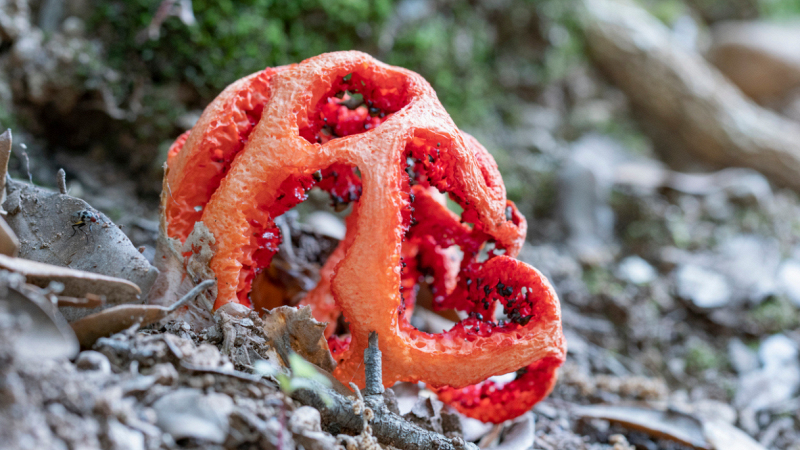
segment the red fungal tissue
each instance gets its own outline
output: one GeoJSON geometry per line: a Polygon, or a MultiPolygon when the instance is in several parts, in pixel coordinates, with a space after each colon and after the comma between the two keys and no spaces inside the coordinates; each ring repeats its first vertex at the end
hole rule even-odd
{"type": "Polygon", "coordinates": [[[477,140],[458,129],[438,100],[431,86],[417,73],[384,64],[360,52],[327,53],[293,65],[267,69],[232,83],[208,106],[194,128],[177,139],[168,153],[163,212],[167,235],[184,243],[199,221],[214,235],[214,254],[208,265],[218,279],[215,308],[233,301],[257,309],[267,307],[253,287],[254,278],[269,266],[283,236],[274,219],[305,200],[313,187],[327,192],[337,210],[350,206],[345,237],[323,267],[319,284],[303,299],[318,320],[330,323],[325,333],[337,364],[334,375],[344,383],[364,384],[363,354],[371,331],[377,331],[383,358],[383,381],[387,387],[398,381],[424,382],[445,402],[464,414],[488,422],[498,423],[522,415],[551,391],[566,355],[558,297],[549,282],[537,269],[515,259],[525,239],[526,221],[507,198],[502,180],[492,157],[477,140]],[[435,334],[418,330],[408,322],[423,284],[433,311],[458,311],[460,319],[450,330],[435,334]],[[460,216],[446,207],[446,197],[462,208],[460,216]],[[512,373],[515,379],[502,383],[488,378],[512,373]],[[337,323],[346,323],[350,333],[336,335],[337,323]]]}

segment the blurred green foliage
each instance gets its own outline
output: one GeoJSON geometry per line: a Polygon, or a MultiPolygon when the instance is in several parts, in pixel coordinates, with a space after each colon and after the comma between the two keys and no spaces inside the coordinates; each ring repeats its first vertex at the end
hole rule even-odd
{"type": "Polygon", "coordinates": [[[697,374],[710,369],[720,369],[725,367],[728,363],[726,356],[723,352],[718,351],[708,342],[698,339],[693,339],[687,344],[685,359],[687,372],[697,374]]]}
{"type": "MultiPolygon", "coordinates": [[[[354,49],[365,51],[388,63],[405,67],[418,72],[432,84],[442,102],[460,125],[476,125],[514,102],[513,90],[498,81],[500,73],[510,74],[516,85],[538,86],[547,80],[563,76],[584,52],[575,32],[573,1],[535,0],[511,0],[500,9],[493,9],[481,2],[369,0],[193,0],[193,10],[197,23],[188,27],[176,17],[168,17],[162,25],[159,39],[149,39],[145,32],[160,4],[161,0],[96,0],[95,12],[88,28],[106,44],[108,64],[133,80],[135,74],[150,77],[155,84],[189,83],[206,103],[228,84],[241,77],[267,67],[297,62],[324,52],[354,49]],[[542,20],[552,22],[553,43],[541,41],[539,26],[542,20]],[[398,13],[398,7],[421,7],[425,14],[409,17],[398,13]]],[[[115,93],[119,99],[131,94],[130,88],[115,93]]]]}
{"type": "Polygon", "coordinates": [[[492,30],[486,19],[477,15],[467,2],[460,2],[446,14],[436,15],[401,29],[394,40],[392,51],[386,55],[386,63],[410,68],[425,76],[435,89],[440,100],[459,122],[475,123],[483,117],[486,110],[492,107],[497,95],[497,83],[492,81],[494,63],[493,59],[492,30]]]}
{"type": "Polygon", "coordinates": [[[776,296],[768,299],[749,312],[751,322],[756,326],[758,331],[765,333],[777,333],[792,329],[797,327],[799,322],[797,309],[787,298],[780,296],[776,296]]]}
{"type": "Polygon", "coordinates": [[[193,0],[193,8],[197,23],[187,27],[178,18],[170,17],[163,23],[159,39],[149,39],[143,34],[160,4],[160,0],[127,0],[121,1],[98,2],[92,25],[109,42],[108,59],[112,66],[123,69],[136,69],[135,65],[143,64],[156,81],[186,80],[192,83],[203,96],[210,96],[238,78],[267,67],[295,62],[326,51],[354,48],[361,40],[358,34],[368,32],[359,28],[361,23],[381,23],[391,11],[392,0],[193,0]]]}
{"type": "Polygon", "coordinates": [[[800,15],[800,0],[761,0],[758,2],[761,15],[772,19],[783,20],[797,20],[797,16],[800,15]]]}

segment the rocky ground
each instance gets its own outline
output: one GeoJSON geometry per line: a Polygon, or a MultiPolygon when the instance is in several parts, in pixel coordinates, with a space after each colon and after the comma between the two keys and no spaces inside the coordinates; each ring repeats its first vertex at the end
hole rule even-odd
{"type": "MultiPolygon", "coordinates": [[[[591,58],[570,66],[560,78],[532,87],[522,82],[523,68],[498,80],[521,97],[504,119],[488,120],[468,128],[496,156],[510,196],[529,220],[528,240],[519,258],[542,270],[554,284],[561,300],[569,355],[554,393],[522,420],[496,428],[460,418],[458,427],[442,429],[442,413],[419,386],[396,386],[400,412],[427,427],[490,448],[515,449],[540,449],[654,449],[659,448],[800,449],[800,201],[796,188],[776,166],[792,167],[796,159],[781,152],[780,137],[761,146],[784,157],[748,159],[737,153],[752,136],[724,121],[689,128],[654,106],[671,105],[669,98],[700,99],[682,104],[718,108],[715,118],[731,107],[748,117],[734,122],[758,128],[762,117],[789,142],[797,133],[798,57],[773,46],[800,33],[756,23],[768,31],[722,23],[718,18],[751,18],[745,6],[738,15],[696,5],[661,29],[654,25],[653,42],[668,34],[667,67],[690,67],[697,85],[710,72],[713,86],[727,86],[711,62],[739,86],[698,92],[684,76],[665,74],[665,98],[640,97],[635,75],[609,68],[614,46],[586,49],[591,58]],[[742,67],[729,62],[756,56],[747,67],[765,70],[754,77],[735,72],[742,67]],[[739,53],[743,41],[759,48],[739,53]],[[722,148],[712,158],[707,148],[722,148]]],[[[7,308],[0,316],[0,436],[16,439],[21,448],[331,448],[340,444],[348,449],[374,446],[368,435],[355,440],[321,431],[319,414],[295,400],[276,381],[260,378],[250,362],[267,339],[250,318],[235,319],[237,352],[225,345],[220,329],[188,330],[180,321],[129,331],[101,340],[74,360],[30,358],[13,345],[25,326],[7,308]]],[[[157,177],[131,177],[131,163],[140,175],[147,162],[114,162],[100,146],[83,152],[52,150],[53,137],[35,126],[19,127],[11,167],[13,176],[55,186],[55,169],[66,168],[69,191],[106,213],[151,260],[157,233],[157,203],[142,182],[158,183],[157,177]]],[[[67,112],[70,104],[91,102],[108,117],[118,113],[99,88],[75,89],[70,64],[94,51],[81,23],[64,19],[50,41],[43,38],[48,22],[23,17],[27,1],[0,1],[0,50],[6,69],[0,81],[0,100],[14,97],[21,117],[39,117],[46,98],[57,96],[67,112]]],[[[562,33],[593,29],[589,22],[549,24],[549,45],[568,45],[562,33]]],[[[317,216],[317,231],[337,235],[336,216],[317,216]]],[[[406,2],[404,21],[416,10],[437,2],[406,2]]],[[[90,78],[113,84],[113,74],[100,67],[90,78]]],[[[182,116],[190,126],[192,114],[182,116]]]]}

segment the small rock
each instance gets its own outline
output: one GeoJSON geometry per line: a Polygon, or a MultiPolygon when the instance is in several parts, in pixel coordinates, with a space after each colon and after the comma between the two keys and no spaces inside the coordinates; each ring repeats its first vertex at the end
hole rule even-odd
{"type": "Polygon", "coordinates": [[[725,277],[717,272],[692,264],[687,264],[677,268],[675,276],[677,287],[677,292],[680,297],[690,300],[696,306],[703,309],[717,308],[725,305],[730,302],[732,295],[731,289],[725,277]]]}
{"type": "Polygon", "coordinates": [[[780,291],[788,297],[794,305],[800,307],[800,261],[793,259],[791,259],[784,262],[780,267],[778,273],[778,282],[780,291]]]}
{"type": "Polygon", "coordinates": [[[235,302],[231,302],[227,303],[216,310],[215,317],[219,317],[224,312],[232,317],[241,319],[247,317],[252,309],[235,302]]]}
{"type": "Polygon", "coordinates": [[[620,262],[617,271],[617,276],[621,279],[637,285],[644,285],[648,284],[657,278],[657,272],[649,263],[639,256],[634,255],[627,257],[620,262]]]}
{"type": "Polygon", "coordinates": [[[752,371],[758,369],[759,365],[759,359],[755,352],[749,348],[738,338],[732,338],[728,345],[728,353],[731,364],[738,374],[744,374],[752,371]]]}
{"type": "Polygon", "coordinates": [[[485,423],[472,418],[461,415],[460,417],[464,440],[469,441],[477,441],[491,431],[494,426],[490,423],[485,423]]]}
{"type": "Polygon", "coordinates": [[[763,365],[761,369],[744,374],[740,379],[734,402],[737,407],[757,411],[775,404],[786,401],[792,398],[800,387],[800,360],[798,360],[798,346],[786,336],[778,334],[764,340],[759,348],[758,355],[763,365]]]}
{"type": "Polygon", "coordinates": [[[740,409],[750,409],[756,411],[791,399],[800,386],[800,366],[796,365],[773,366],[750,372],[740,378],[733,404],[740,409]]]}
{"type": "Polygon", "coordinates": [[[139,431],[133,430],[123,425],[115,419],[110,419],[108,422],[108,429],[107,434],[111,450],[145,450],[145,441],[143,433],[139,431]]]}
{"type": "Polygon", "coordinates": [[[789,365],[800,365],[800,361],[798,361],[798,347],[796,343],[789,338],[782,334],[776,334],[765,339],[761,344],[758,351],[759,358],[765,367],[789,365]]]}
{"type": "Polygon", "coordinates": [[[336,447],[336,439],[332,436],[321,431],[321,417],[319,411],[313,407],[303,406],[293,412],[288,423],[288,428],[292,433],[297,443],[307,450],[329,450],[336,447]]]}
{"type": "Polygon", "coordinates": [[[215,393],[206,395],[198,389],[183,388],[163,396],[152,405],[157,415],[156,425],[177,440],[185,438],[190,438],[207,441],[221,445],[225,440],[229,430],[229,417],[234,407],[233,401],[226,395],[215,393]]]}
{"type": "Polygon", "coordinates": [[[96,351],[88,350],[80,353],[75,362],[76,367],[80,370],[87,371],[97,371],[106,374],[111,373],[110,363],[107,357],[103,354],[96,351]]]}
{"type": "Polygon", "coordinates": [[[318,410],[309,406],[302,406],[295,410],[289,420],[289,429],[294,433],[301,433],[305,431],[321,431],[321,417],[318,410]]]}
{"type": "Polygon", "coordinates": [[[155,383],[163,385],[170,385],[174,383],[179,379],[179,375],[174,365],[167,363],[161,363],[153,366],[153,374],[155,377],[155,383]]]}
{"type": "Polygon", "coordinates": [[[312,227],[313,231],[319,234],[341,240],[345,238],[346,228],[341,219],[330,213],[323,211],[316,211],[306,216],[305,223],[312,227]]]}
{"type": "Polygon", "coordinates": [[[636,447],[632,446],[627,440],[625,436],[621,434],[614,434],[609,437],[608,442],[613,445],[612,450],[635,450],[636,447]]]}
{"type": "Polygon", "coordinates": [[[711,263],[710,267],[714,267],[726,275],[733,288],[734,296],[737,300],[748,301],[755,306],[777,291],[776,277],[781,258],[781,250],[779,242],[775,239],[749,234],[735,236],[722,242],[716,260],[711,263]]]}

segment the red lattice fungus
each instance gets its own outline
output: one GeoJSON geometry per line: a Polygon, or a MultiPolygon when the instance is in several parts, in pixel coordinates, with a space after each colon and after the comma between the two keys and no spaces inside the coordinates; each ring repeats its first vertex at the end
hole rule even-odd
{"type": "Polygon", "coordinates": [[[342,52],[322,55],[291,66],[267,69],[231,84],[205,111],[197,124],[170,148],[163,200],[167,236],[185,242],[199,220],[214,235],[214,253],[208,265],[218,279],[216,308],[233,301],[256,308],[264,307],[261,297],[251,292],[255,275],[268,268],[282,238],[274,219],[307,198],[308,191],[316,186],[330,194],[334,206],[353,205],[344,239],[322,269],[319,285],[302,301],[312,306],[316,318],[334,324],[342,312],[349,322],[350,336],[331,336],[329,343],[338,362],[334,375],[347,384],[351,380],[363,385],[362,357],[370,330],[379,332],[385,385],[400,381],[423,381],[437,391],[442,399],[468,415],[493,423],[518,416],[550,392],[567,351],[561,328],[559,301],[546,279],[533,268],[515,259],[525,238],[526,221],[506,198],[502,180],[492,157],[475,139],[457,129],[429,86],[418,74],[381,63],[360,52],[342,52]],[[422,333],[407,322],[420,280],[428,278],[434,309],[459,309],[469,316],[441,334],[422,333]],[[464,209],[460,217],[448,210],[437,196],[437,191],[447,194],[464,209]],[[501,386],[485,379],[516,371],[516,380],[501,386]],[[457,247],[463,255],[459,261],[450,249],[457,247]],[[503,309],[505,320],[496,320],[496,310],[503,309]]]}

